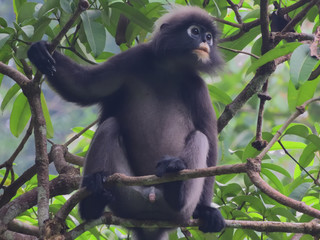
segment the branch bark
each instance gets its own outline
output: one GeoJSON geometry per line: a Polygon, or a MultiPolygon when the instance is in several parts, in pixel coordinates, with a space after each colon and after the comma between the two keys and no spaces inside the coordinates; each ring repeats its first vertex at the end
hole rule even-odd
{"type": "MultiPolygon", "coordinates": [[[[106,212],[102,217],[96,220],[88,222],[83,223],[64,235],[65,239],[74,239],[82,234],[82,233],[95,226],[103,224],[110,225],[120,225],[129,228],[137,227],[142,228],[167,228],[190,227],[195,227],[199,226],[199,220],[195,219],[192,219],[187,222],[183,223],[179,223],[160,221],[145,221],[130,219],[126,219],[117,217],[108,212],[106,212]]],[[[316,221],[312,221],[307,223],[292,223],[269,221],[253,221],[231,220],[226,220],[226,228],[230,228],[249,229],[260,232],[284,232],[301,233],[314,235],[320,233],[320,225],[316,221]]]]}

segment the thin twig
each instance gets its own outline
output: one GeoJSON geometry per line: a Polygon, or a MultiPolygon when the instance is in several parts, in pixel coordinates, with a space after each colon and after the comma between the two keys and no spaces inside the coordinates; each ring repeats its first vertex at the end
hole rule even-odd
{"type": "Polygon", "coordinates": [[[95,121],[86,127],[81,131],[66,142],[66,143],[63,145],[67,147],[69,145],[74,141],[77,139],[84,133],[93,126],[99,122],[99,120],[97,120],[95,121]]]}
{"type": "Polygon", "coordinates": [[[319,185],[319,181],[312,176],[297,160],[289,153],[283,145],[281,141],[281,137],[278,141],[278,142],[282,148],[285,153],[301,168],[314,182],[317,185],[319,185]]]}
{"type": "Polygon", "coordinates": [[[291,123],[299,116],[305,112],[305,107],[310,104],[316,101],[320,101],[320,97],[318,97],[316,98],[310,99],[300,106],[298,106],[296,112],[292,114],[289,118],[276,133],[269,143],[260,153],[256,158],[261,160],[267,153],[270,149],[278,140],[285,130],[289,125],[291,123]]]}
{"type": "Polygon", "coordinates": [[[238,53],[248,55],[257,59],[261,58],[260,57],[256,55],[249,52],[247,52],[239,50],[229,48],[222,46],[218,46],[219,48],[229,51],[236,53],[238,53]]]}

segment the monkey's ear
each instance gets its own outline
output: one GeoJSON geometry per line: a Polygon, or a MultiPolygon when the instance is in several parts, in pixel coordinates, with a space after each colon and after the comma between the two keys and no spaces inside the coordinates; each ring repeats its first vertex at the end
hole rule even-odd
{"type": "Polygon", "coordinates": [[[161,31],[167,28],[168,26],[169,28],[169,24],[167,23],[165,23],[160,26],[160,31],[161,31]]]}

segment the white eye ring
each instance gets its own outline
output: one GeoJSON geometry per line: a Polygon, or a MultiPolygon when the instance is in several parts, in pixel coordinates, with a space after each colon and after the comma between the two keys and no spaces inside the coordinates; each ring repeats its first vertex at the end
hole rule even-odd
{"type": "Polygon", "coordinates": [[[213,37],[212,33],[208,32],[206,32],[205,37],[208,44],[211,45],[213,44],[213,37]]]}
{"type": "Polygon", "coordinates": [[[198,26],[194,25],[193,25],[191,26],[187,29],[187,31],[188,35],[193,38],[198,38],[196,37],[200,36],[200,28],[198,26]]]}

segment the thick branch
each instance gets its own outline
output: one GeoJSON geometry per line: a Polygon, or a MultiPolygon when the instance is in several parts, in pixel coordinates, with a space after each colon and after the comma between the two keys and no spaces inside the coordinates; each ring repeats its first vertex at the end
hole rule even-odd
{"type": "MultiPolygon", "coordinates": [[[[4,232],[7,228],[8,224],[16,217],[20,214],[32,207],[37,205],[37,194],[39,187],[29,191],[18,197],[1,208],[0,209],[0,216],[2,216],[0,219],[0,234],[4,232]]],[[[51,198],[58,195],[70,194],[74,190],[78,189],[80,182],[81,177],[79,175],[63,174],[56,178],[51,181],[49,186],[50,194],[51,198]]]]}
{"type": "Polygon", "coordinates": [[[11,239],[18,240],[35,240],[39,239],[37,237],[24,234],[14,232],[10,231],[6,231],[6,232],[0,235],[0,240],[7,240],[11,239]]]}
{"type": "Polygon", "coordinates": [[[306,15],[308,12],[319,0],[313,0],[304,8],[287,24],[285,28],[282,29],[282,33],[290,31],[290,29],[293,29],[295,25],[299,23],[306,15]]]}
{"type": "Polygon", "coordinates": [[[261,70],[257,72],[253,79],[250,82],[234,100],[230,104],[226,106],[224,111],[221,115],[218,120],[218,132],[221,132],[222,130],[235,115],[250,98],[259,91],[263,85],[269,77],[273,72],[274,70],[274,66],[268,63],[267,67],[261,68],[260,67],[261,70]]]}
{"type": "Polygon", "coordinates": [[[193,169],[183,170],[178,173],[167,174],[166,176],[160,178],[154,175],[141,176],[137,177],[133,177],[124,175],[125,174],[116,173],[107,178],[106,182],[106,186],[115,184],[121,186],[121,185],[130,186],[145,186],[152,185],[169,182],[176,181],[186,180],[194,178],[214,176],[228,174],[246,173],[246,164],[235,164],[233,165],[225,165],[213,167],[198,169],[193,169]]]}
{"type": "Polygon", "coordinates": [[[305,109],[307,105],[316,101],[320,101],[320,97],[318,98],[314,98],[307,101],[301,106],[297,107],[297,111],[293,114],[288,119],[277,132],[267,146],[258,155],[255,159],[248,159],[248,169],[247,173],[251,180],[253,184],[259,188],[259,189],[270,197],[274,199],[278,202],[284,205],[292,208],[298,211],[309,215],[320,219],[320,211],[311,207],[307,205],[303,202],[297,201],[286,196],[280,193],[271,187],[261,178],[259,173],[261,168],[260,163],[261,165],[261,160],[267,153],[274,144],[280,137],[285,130],[289,125],[291,123],[299,116],[304,113],[305,109]]]}
{"type": "Polygon", "coordinates": [[[29,235],[35,236],[39,237],[39,228],[37,227],[26,223],[18,220],[12,220],[8,225],[8,230],[12,231],[13,232],[29,235]]]}
{"type": "MultiPolygon", "coordinates": [[[[252,183],[263,192],[273,199],[282,204],[298,211],[317,218],[320,218],[320,211],[316,209],[309,206],[303,202],[295,200],[284,195],[274,189],[265,182],[260,176],[259,172],[258,172],[254,170],[248,170],[248,175],[252,183]]],[[[248,159],[248,163],[254,165],[259,164],[260,166],[260,162],[255,159],[248,159]]]]}
{"type": "Polygon", "coordinates": [[[302,41],[313,41],[314,39],[314,35],[312,34],[297,33],[293,32],[284,32],[286,33],[278,32],[271,32],[271,38],[273,41],[278,42],[284,39],[288,41],[292,41],[297,40],[301,42],[302,41]]]}
{"type": "Polygon", "coordinates": [[[20,87],[26,86],[27,84],[31,82],[27,77],[14,68],[7,65],[0,61],[0,73],[1,73],[9,77],[15,81],[20,87]]]}
{"type": "MultiPolygon", "coordinates": [[[[120,225],[129,228],[137,227],[142,228],[167,228],[190,227],[195,227],[199,226],[199,221],[196,219],[191,219],[187,222],[183,223],[178,223],[162,221],[145,221],[129,219],[120,218],[115,216],[110,213],[105,213],[102,217],[96,220],[88,222],[83,223],[78,226],[69,232],[65,234],[66,239],[74,239],[89,229],[95,226],[103,224],[111,225],[120,225]]],[[[313,221],[306,223],[290,223],[270,221],[252,221],[230,220],[226,220],[226,228],[232,228],[249,229],[261,232],[287,232],[299,233],[312,234],[312,235],[320,233],[320,225],[313,221]]]]}
{"type": "MultiPolygon", "coordinates": [[[[27,96],[31,110],[32,114],[32,118],[35,126],[34,130],[36,150],[36,158],[38,185],[38,219],[41,235],[41,236],[45,236],[45,222],[49,217],[49,173],[48,168],[49,164],[49,160],[47,154],[46,124],[42,110],[40,98],[40,92],[41,92],[39,84],[42,75],[38,70],[33,80],[32,84],[23,89],[24,94],[27,96]]],[[[63,28],[52,42],[50,47],[50,51],[54,51],[54,50],[60,41],[83,11],[89,6],[88,2],[85,0],[80,0],[76,11],[63,28]]]]}
{"type": "Polygon", "coordinates": [[[269,20],[268,11],[269,1],[267,0],[261,0],[260,3],[260,19],[261,25],[260,23],[261,28],[262,40],[261,53],[262,55],[269,51],[271,49],[269,35],[269,20]]]}

